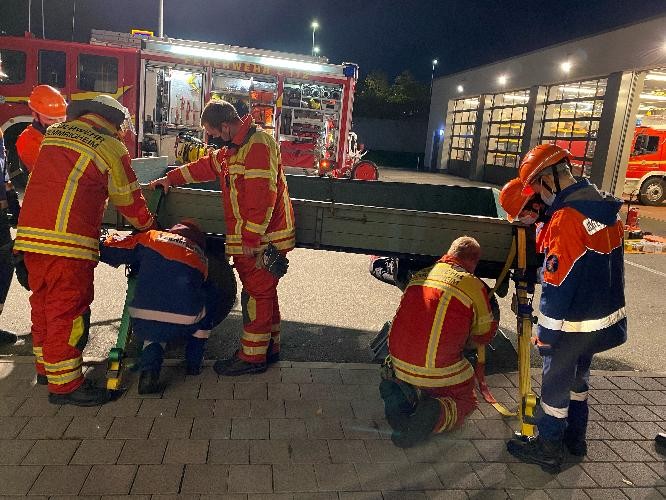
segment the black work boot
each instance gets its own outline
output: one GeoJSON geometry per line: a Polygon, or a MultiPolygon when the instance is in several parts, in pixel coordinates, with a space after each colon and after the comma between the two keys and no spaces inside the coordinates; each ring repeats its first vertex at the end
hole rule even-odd
{"type": "Polygon", "coordinates": [[[90,380],[85,380],[81,386],[71,393],[63,394],[49,393],[48,399],[50,403],[63,405],[67,404],[84,407],[101,405],[108,402],[109,398],[107,389],[96,387],[90,380]]]}
{"type": "Polygon", "coordinates": [[[213,368],[218,375],[229,376],[237,376],[247,374],[262,373],[267,370],[267,362],[251,363],[243,360],[234,355],[232,358],[216,361],[213,368]]]}
{"type": "Polygon", "coordinates": [[[582,437],[577,433],[569,428],[567,428],[564,433],[563,442],[566,448],[571,455],[578,457],[582,457],[586,456],[587,452],[587,444],[584,436],[582,437]]]}
{"type": "Polygon", "coordinates": [[[38,374],[37,373],[36,379],[36,383],[39,385],[48,385],[48,379],[46,375],[38,374]]]}
{"type": "Polygon", "coordinates": [[[414,412],[408,416],[406,426],[401,430],[395,430],[391,437],[392,442],[397,446],[401,448],[408,448],[420,443],[429,437],[433,432],[440,418],[441,410],[439,401],[433,398],[427,396],[417,402],[414,412]]]}
{"type": "Polygon", "coordinates": [[[413,411],[418,397],[416,391],[409,384],[396,380],[382,380],[379,387],[380,395],[384,403],[385,411],[385,416],[392,429],[397,430],[404,430],[407,424],[408,417],[413,411]]]}
{"type": "Polygon", "coordinates": [[[159,382],[160,370],[142,370],[140,374],[137,391],[138,391],[138,394],[153,394],[161,392],[161,386],[159,382]]]}
{"type": "Polygon", "coordinates": [[[526,439],[525,440],[518,438],[511,439],[507,444],[507,451],[522,462],[535,464],[541,466],[542,470],[549,473],[555,474],[560,472],[563,459],[563,444],[561,440],[547,440],[540,437],[526,439]]]}
{"type": "Polygon", "coordinates": [[[563,437],[564,445],[571,455],[578,457],[583,457],[587,454],[586,431],[589,418],[589,409],[587,401],[572,400],[569,405],[569,409],[567,419],[567,425],[563,437]]]}
{"type": "Polygon", "coordinates": [[[666,433],[660,433],[656,435],[655,440],[656,449],[660,454],[665,455],[666,455],[666,433]]]}

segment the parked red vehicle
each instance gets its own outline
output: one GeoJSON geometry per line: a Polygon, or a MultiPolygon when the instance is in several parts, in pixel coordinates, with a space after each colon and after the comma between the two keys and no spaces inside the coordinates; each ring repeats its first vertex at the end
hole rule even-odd
{"type": "Polygon", "coordinates": [[[626,174],[624,190],[624,194],[630,196],[637,196],[640,203],[653,206],[658,206],[666,202],[666,131],[642,126],[636,128],[626,174]]]}

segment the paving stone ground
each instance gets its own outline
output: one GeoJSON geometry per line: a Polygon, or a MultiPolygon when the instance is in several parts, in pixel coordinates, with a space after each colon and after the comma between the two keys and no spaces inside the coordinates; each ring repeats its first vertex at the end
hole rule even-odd
{"type": "MultiPolygon", "coordinates": [[[[36,385],[30,357],[0,360],[0,496],[8,498],[97,499],[134,498],[252,500],[553,499],[666,499],[666,458],[655,449],[654,434],[666,431],[666,374],[592,372],[588,456],[582,461],[569,457],[562,473],[551,476],[535,466],[519,463],[505,451],[505,443],[517,427],[517,420],[503,418],[489,405],[483,402],[462,428],[450,434],[436,436],[419,447],[403,450],[393,446],[378,392],[379,371],[376,365],[280,362],[263,374],[233,378],[219,378],[208,365],[199,377],[187,377],[178,366],[164,366],[163,375],[169,384],[162,394],[141,398],[131,378],[128,390],[117,400],[100,408],[80,408],[48,404],[46,388],[36,385]]],[[[515,408],[517,397],[517,373],[487,377],[497,399],[515,408]]],[[[89,367],[87,377],[102,380],[104,375],[102,367],[89,367]]],[[[539,388],[539,375],[535,370],[532,377],[536,393],[539,388]]]]}

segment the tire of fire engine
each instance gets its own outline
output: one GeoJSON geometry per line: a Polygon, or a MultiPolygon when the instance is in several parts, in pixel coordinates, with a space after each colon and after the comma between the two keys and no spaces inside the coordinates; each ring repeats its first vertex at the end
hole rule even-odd
{"type": "Polygon", "coordinates": [[[375,180],[375,181],[379,179],[379,173],[377,165],[373,162],[368,160],[362,160],[355,164],[351,171],[351,179],[366,180],[375,180]]]}
{"type": "Polygon", "coordinates": [[[214,325],[216,326],[226,318],[235,305],[237,296],[237,284],[236,277],[230,263],[225,256],[223,246],[221,250],[214,247],[207,251],[208,262],[209,266],[209,279],[218,287],[220,294],[220,302],[216,317],[214,319],[214,325]]]}
{"type": "Polygon", "coordinates": [[[661,206],[666,200],[666,179],[658,177],[650,177],[643,182],[640,188],[639,195],[639,199],[642,204],[650,206],[661,206]]]}

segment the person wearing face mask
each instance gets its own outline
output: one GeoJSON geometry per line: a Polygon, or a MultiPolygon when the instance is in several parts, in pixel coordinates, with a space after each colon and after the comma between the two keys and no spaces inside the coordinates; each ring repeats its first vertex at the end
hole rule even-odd
{"type": "Polygon", "coordinates": [[[220,375],[233,376],[266,371],[268,363],[279,360],[280,344],[280,316],[277,291],[277,284],[283,272],[271,272],[271,266],[260,265],[269,249],[276,250],[273,255],[286,261],[285,254],[295,247],[295,233],[294,216],[280,157],[279,148],[274,138],[257,127],[249,114],[240,117],[232,104],[221,100],[212,100],[203,108],[201,124],[209,137],[220,138],[225,146],[194,162],[170,171],[167,176],[153,181],[151,187],[162,186],[166,192],[170,187],[195,182],[211,181],[220,178],[226,230],[226,254],[231,256],[243,288],[241,295],[243,326],[240,349],[231,358],[217,361],[213,369],[220,375]]]}
{"type": "Polygon", "coordinates": [[[118,210],[137,230],[153,229],[155,221],[143,197],[135,174],[130,165],[129,153],[120,138],[131,125],[129,111],[112,96],[100,95],[91,100],[74,101],[67,106],[67,121],[51,125],[47,130],[24,196],[13,252],[21,253],[28,273],[28,284],[32,293],[30,298],[33,342],[38,383],[48,385],[50,403],[92,406],[107,402],[107,390],[95,387],[82,376],[82,352],[87,342],[93,292],[94,270],[99,259],[99,240],[103,214],[109,198],[118,210]]]}
{"type": "Polygon", "coordinates": [[[538,437],[529,440],[513,439],[507,443],[508,451],[523,462],[538,464],[547,472],[559,473],[565,448],[574,456],[585,456],[587,451],[586,437],[590,364],[595,354],[623,344],[627,337],[627,321],[625,309],[623,247],[623,225],[618,214],[623,201],[600,191],[586,179],[577,181],[571,174],[571,153],[551,143],[532,148],[521,163],[519,173],[524,197],[537,193],[547,205],[546,221],[537,238],[537,248],[544,256],[541,278],[542,289],[535,342],[543,359],[543,371],[540,406],[537,410],[538,437]]]}
{"type": "Polygon", "coordinates": [[[528,226],[539,222],[543,222],[543,218],[545,205],[537,194],[527,195],[523,195],[523,186],[520,178],[515,178],[508,182],[501,190],[499,194],[499,202],[505,211],[509,222],[517,221],[528,226]]]}

